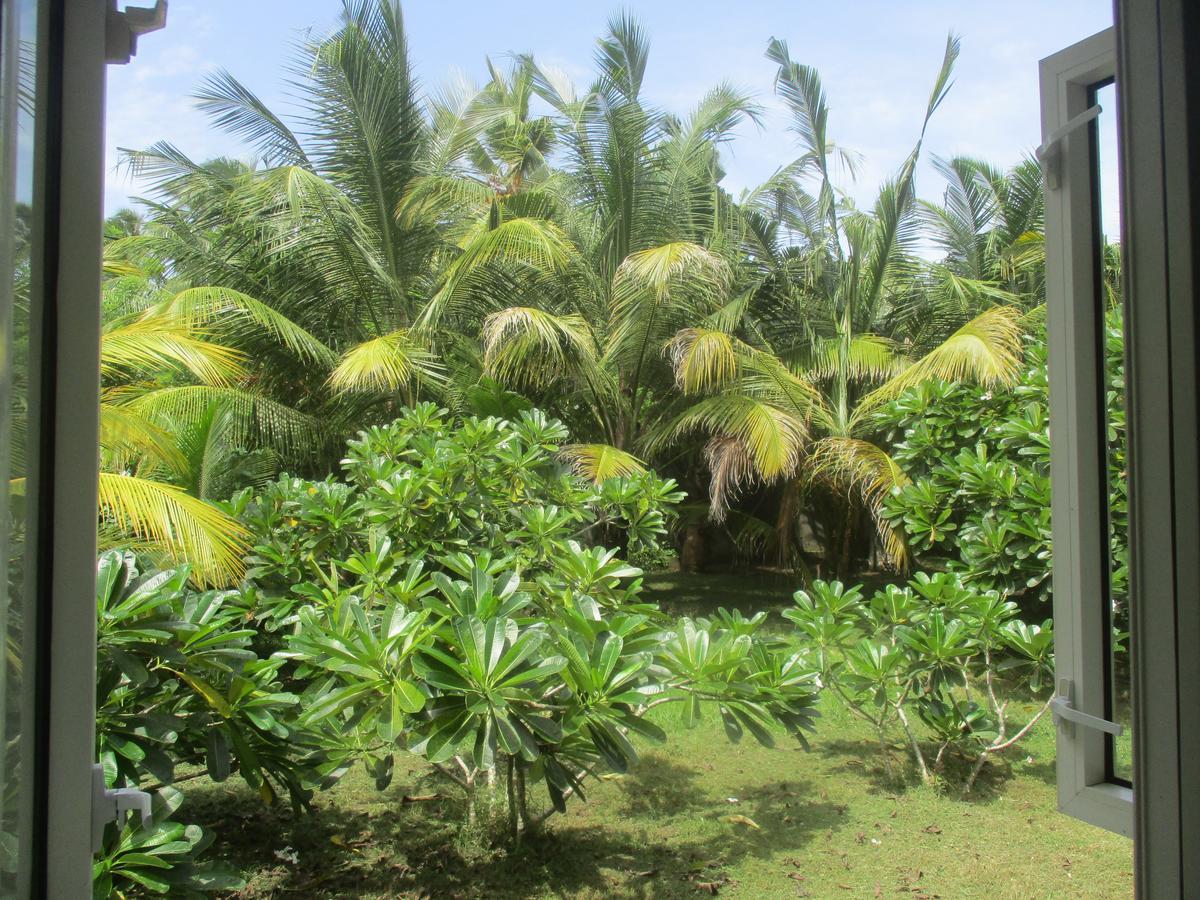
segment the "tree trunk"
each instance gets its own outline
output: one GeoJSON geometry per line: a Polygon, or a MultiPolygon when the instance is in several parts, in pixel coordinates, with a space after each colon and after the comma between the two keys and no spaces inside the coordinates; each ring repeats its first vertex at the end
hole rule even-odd
{"type": "Polygon", "coordinates": [[[687,526],[683,543],[680,554],[680,568],[682,572],[693,573],[699,572],[703,564],[704,554],[704,540],[702,532],[702,526],[697,523],[687,526]]]}
{"type": "Polygon", "coordinates": [[[516,797],[515,760],[510,755],[507,760],[507,791],[510,838],[513,846],[519,846],[521,837],[521,828],[520,815],[516,797]]]}
{"type": "Polygon", "coordinates": [[[844,581],[849,577],[852,548],[852,540],[857,517],[857,503],[851,498],[848,502],[842,537],[840,554],[838,560],[838,579],[844,581]]]}
{"type": "Polygon", "coordinates": [[[528,815],[526,776],[525,770],[526,764],[524,760],[517,758],[516,763],[516,795],[517,799],[519,824],[523,831],[532,829],[536,824],[528,815]]]}
{"type": "Polygon", "coordinates": [[[776,525],[777,563],[782,567],[787,567],[790,562],[792,547],[796,539],[796,528],[800,503],[800,492],[798,482],[794,480],[785,483],[776,525]]]}

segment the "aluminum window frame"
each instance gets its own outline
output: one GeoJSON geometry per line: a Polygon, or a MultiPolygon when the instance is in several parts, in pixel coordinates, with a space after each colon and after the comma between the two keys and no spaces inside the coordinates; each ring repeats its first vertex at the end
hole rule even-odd
{"type": "MultiPolygon", "coordinates": [[[[1047,320],[1050,385],[1052,516],[1056,682],[1070,684],[1072,707],[1088,715],[1107,719],[1109,695],[1105,608],[1109,577],[1107,500],[1101,487],[1105,482],[1104,402],[1102,318],[1097,309],[1099,271],[1096,242],[1101,211],[1095,184],[1093,121],[1064,132],[1066,127],[1093,106],[1095,89],[1117,79],[1115,30],[1110,28],[1044,59],[1040,66],[1043,139],[1054,144],[1048,147],[1045,222],[1047,320]]],[[[1057,739],[1058,810],[1126,837],[1133,834],[1133,789],[1111,779],[1109,747],[1104,732],[1078,724],[1060,723],[1057,739]]]]}

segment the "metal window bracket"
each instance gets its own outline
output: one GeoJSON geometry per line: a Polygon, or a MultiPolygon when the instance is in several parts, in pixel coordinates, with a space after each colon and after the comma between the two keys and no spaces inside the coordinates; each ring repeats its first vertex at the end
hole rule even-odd
{"type": "Polygon", "coordinates": [[[142,829],[152,828],[152,798],[149,793],[133,788],[124,788],[112,789],[107,788],[103,766],[97,764],[92,766],[93,784],[92,811],[92,838],[93,852],[98,852],[102,847],[104,829],[110,823],[115,821],[123,829],[127,813],[134,811],[139,812],[142,829]]]}
{"type": "Polygon", "coordinates": [[[1073,682],[1068,679],[1060,679],[1059,684],[1059,692],[1051,701],[1051,710],[1056,723],[1067,735],[1072,735],[1075,725],[1101,731],[1118,737],[1124,733],[1124,726],[1083,712],[1073,706],[1073,682]]]}
{"type": "Polygon", "coordinates": [[[1062,141],[1075,130],[1097,118],[1102,111],[1102,107],[1097,104],[1069,120],[1051,133],[1036,150],[1036,155],[1042,166],[1046,187],[1053,190],[1059,189],[1061,177],[1062,141]]]}
{"type": "Polygon", "coordinates": [[[128,7],[123,11],[117,10],[117,0],[108,0],[105,41],[106,63],[128,64],[137,51],[137,40],[140,35],[163,29],[166,24],[168,0],[157,0],[152,8],[128,7]]]}

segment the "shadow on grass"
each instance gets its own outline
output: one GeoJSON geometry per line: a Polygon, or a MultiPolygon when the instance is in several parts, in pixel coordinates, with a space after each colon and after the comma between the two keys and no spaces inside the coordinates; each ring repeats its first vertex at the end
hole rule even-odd
{"type": "Polygon", "coordinates": [[[620,781],[624,802],[623,814],[638,817],[657,817],[687,813],[711,801],[700,787],[701,773],[689,766],[679,764],[661,753],[645,753],[640,756],[637,765],[620,781]]]}
{"type": "MultiPolygon", "coordinates": [[[[868,783],[867,792],[877,796],[903,795],[911,789],[924,787],[908,746],[897,743],[889,744],[891,773],[886,769],[878,743],[871,740],[841,740],[813,741],[813,750],[827,759],[836,761],[831,765],[831,771],[862,779],[868,783]]],[[[951,750],[945,754],[942,769],[937,779],[938,788],[948,796],[976,804],[990,803],[1002,796],[1008,783],[1018,776],[1013,764],[1020,758],[1020,748],[1012,748],[1008,753],[990,757],[976,779],[969,794],[963,797],[963,789],[976,763],[976,759],[951,750]]],[[[1055,783],[1054,762],[1023,764],[1021,774],[1029,774],[1051,784],[1055,783]]],[[[928,766],[932,766],[938,750],[937,745],[921,742],[928,766]]]]}
{"type": "Polygon", "coordinates": [[[816,835],[836,825],[845,808],[811,799],[817,792],[810,782],[799,780],[738,785],[738,805],[704,795],[697,783],[704,775],[659,759],[645,759],[638,779],[622,784],[624,807],[614,827],[585,816],[553,817],[512,851],[464,839],[461,827],[466,815],[462,801],[451,795],[406,804],[401,788],[390,788],[379,803],[356,807],[352,799],[343,806],[334,795],[318,795],[313,812],[295,817],[288,808],[265,808],[244,786],[206,786],[190,791],[183,818],[205,825],[218,835],[209,858],[222,858],[247,875],[249,886],[237,896],[504,898],[587,895],[605,897],[694,897],[703,884],[723,884],[725,868],[748,856],[767,858],[780,851],[798,850],[816,835]],[[672,829],[670,817],[682,814],[690,818],[672,829]],[[728,820],[742,815],[754,825],[728,820]],[[295,853],[295,862],[279,857],[295,853]]]}

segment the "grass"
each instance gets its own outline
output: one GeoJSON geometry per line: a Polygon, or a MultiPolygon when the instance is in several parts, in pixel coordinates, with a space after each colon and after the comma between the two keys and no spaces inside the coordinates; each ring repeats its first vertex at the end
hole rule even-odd
{"type": "MultiPolygon", "coordinates": [[[[782,737],[775,749],[748,742],[730,746],[713,716],[693,730],[682,729],[669,709],[655,711],[671,738],[665,746],[645,748],[639,767],[627,775],[594,782],[586,803],[573,801],[566,815],[554,816],[516,851],[507,852],[459,829],[464,813],[457,793],[417,758],[399,758],[393,784],[381,794],[360,767],[317,799],[315,813],[295,819],[286,808],[267,809],[239,782],[190,788],[182,818],[207,824],[220,836],[213,850],[243,871],[249,883],[240,896],[491,898],[677,898],[711,895],[746,898],[911,896],[952,898],[1127,897],[1132,895],[1131,843],[1055,812],[1053,725],[1044,720],[1016,752],[985,769],[970,801],[959,800],[956,787],[929,788],[914,780],[889,784],[871,733],[826,695],[818,730],[808,752],[782,737]],[[296,853],[296,863],[276,856],[287,847],[296,853]]],[[[745,609],[776,607],[786,597],[770,579],[704,577],[705,594],[745,609]]],[[[700,614],[709,610],[694,577],[671,575],[651,579],[652,592],[668,591],[674,612],[700,614]]],[[[894,760],[905,760],[897,743],[894,760]]]]}

